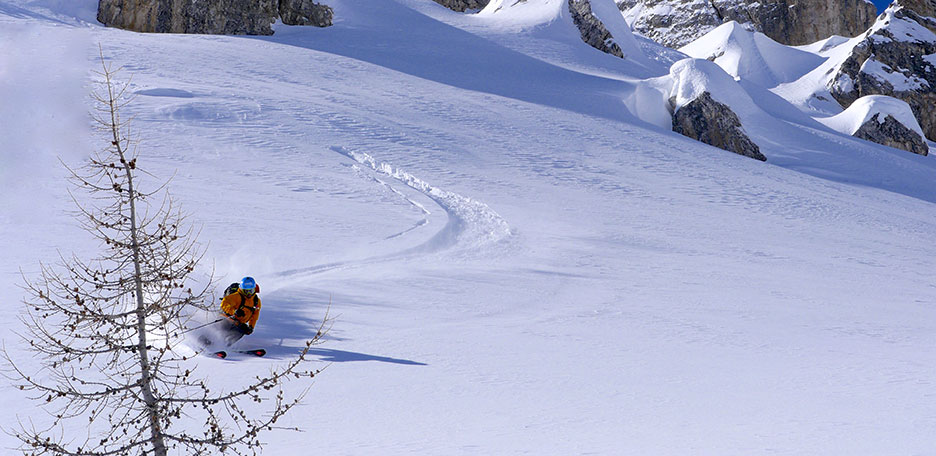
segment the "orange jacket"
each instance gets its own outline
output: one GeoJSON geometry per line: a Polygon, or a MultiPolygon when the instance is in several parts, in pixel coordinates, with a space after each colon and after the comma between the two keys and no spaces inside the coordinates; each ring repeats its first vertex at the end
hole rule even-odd
{"type": "Polygon", "coordinates": [[[246,323],[252,328],[254,328],[259,316],[259,312],[261,307],[261,301],[258,295],[254,294],[253,296],[249,297],[244,294],[240,291],[223,297],[221,305],[221,311],[232,319],[241,323],[246,323]],[[239,308],[244,311],[244,317],[238,317],[234,314],[239,308]]]}

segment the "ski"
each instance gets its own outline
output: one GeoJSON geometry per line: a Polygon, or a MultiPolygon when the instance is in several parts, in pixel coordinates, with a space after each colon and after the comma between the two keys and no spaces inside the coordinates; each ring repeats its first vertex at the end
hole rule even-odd
{"type": "Polygon", "coordinates": [[[260,357],[264,356],[266,353],[265,349],[253,349],[251,350],[239,350],[236,352],[243,354],[248,354],[260,357]]]}
{"type": "Polygon", "coordinates": [[[227,357],[227,353],[224,351],[216,351],[218,352],[214,352],[210,353],[210,355],[217,358],[224,359],[227,357]]]}

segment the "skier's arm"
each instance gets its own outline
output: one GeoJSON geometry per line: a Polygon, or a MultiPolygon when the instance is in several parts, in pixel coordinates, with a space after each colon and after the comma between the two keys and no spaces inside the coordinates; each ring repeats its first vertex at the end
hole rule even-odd
{"type": "Polygon", "coordinates": [[[236,294],[232,294],[225,297],[222,301],[221,306],[221,310],[227,315],[233,315],[239,306],[235,298],[237,298],[236,294]]]}
{"type": "Polygon", "coordinates": [[[249,327],[254,328],[258,319],[260,311],[261,305],[261,301],[258,295],[256,299],[256,304],[254,312],[253,312],[249,322],[249,327]]]}

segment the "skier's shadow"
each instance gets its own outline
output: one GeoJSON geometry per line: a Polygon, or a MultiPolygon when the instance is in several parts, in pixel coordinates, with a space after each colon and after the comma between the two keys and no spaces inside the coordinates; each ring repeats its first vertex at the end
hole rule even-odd
{"type": "MultiPolygon", "coordinates": [[[[329,295],[311,296],[302,299],[280,295],[274,292],[267,296],[262,296],[262,307],[256,331],[253,335],[244,338],[235,345],[237,349],[265,348],[267,358],[284,359],[294,359],[305,347],[301,345],[292,345],[284,342],[285,336],[292,340],[312,340],[321,326],[328,307],[329,295]],[[309,315],[321,314],[317,320],[309,315]]],[[[406,365],[423,366],[428,364],[410,360],[332,349],[314,347],[309,350],[310,357],[319,357],[321,361],[338,363],[343,362],[374,361],[406,365]]],[[[329,333],[323,341],[339,341],[344,339],[329,333]]]]}
{"type": "Polygon", "coordinates": [[[361,353],[330,349],[325,349],[313,348],[308,352],[315,356],[319,356],[323,361],[334,362],[376,361],[390,363],[408,365],[425,366],[428,364],[415,361],[381,356],[370,355],[361,353]]]}

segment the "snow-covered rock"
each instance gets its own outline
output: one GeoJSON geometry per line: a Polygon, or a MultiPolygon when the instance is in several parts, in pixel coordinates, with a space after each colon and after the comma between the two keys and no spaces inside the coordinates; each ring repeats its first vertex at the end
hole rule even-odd
{"type": "Polygon", "coordinates": [[[934,14],[932,5],[921,4],[904,0],[896,0],[860,40],[850,45],[850,52],[837,61],[833,74],[825,83],[831,94],[842,106],[848,106],[861,97],[877,94],[887,95],[907,101],[927,138],[936,139],[936,32],[936,18],[924,14],[934,14]],[[924,10],[922,14],[904,5],[916,5],[924,10]]]}
{"type": "Polygon", "coordinates": [[[747,136],[736,114],[726,105],[713,100],[709,92],[703,93],[674,112],[673,120],[673,131],[713,146],[762,161],[766,161],[766,157],[761,153],[758,146],[747,136]]]}
{"type": "Polygon", "coordinates": [[[668,100],[673,111],[672,129],[677,132],[710,145],[742,155],[763,161],[767,158],[760,152],[759,148],[747,135],[738,116],[735,111],[736,107],[745,113],[759,110],[744,90],[726,73],[720,67],[709,61],[698,59],[684,59],[671,67],[669,76],[673,83],[668,100]]]}
{"type": "Polygon", "coordinates": [[[929,149],[923,137],[923,132],[915,118],[910,107],[906,102],[891,97],[879,95],[869,95],[858,99],[846,110],[838,115],[817,120],[834,130],[880,144],[912,152],[921,155],[928,155],[929,149]]]}
{"type": "Polygon", "coordinates": [[[330,7],[308,0],[210,0],[197,2],[185,0],[99,0],[97,20],[108,26],[141,32],[172,33],[269,35],[273,33],[272,24],[281,16],[284,23],[292,25],[312,25],[324,27],[332,24],[332,11],[330,7]]]}
{"type": "Polygon", "coordinates": [[[743,126],[744,119],[754,119],[758,122],[765,117],[769,117],[754,101],[743,87],[715,63],[701,59],[686,58],[673,64],[668,75],[642,81],[625,101],[625,105],[635,117],[661,128],[671,129],[676,132],[713,146],[763,161],[766,160],[759,147],[749,136],[743,126]]]}
{"type": "Polygon", "coordinates": [[[761,32],[781,43],[795,45],[807,44],[834,35],[855,36],[866,30],[872,23],[876,15],[876,6],[865,0],[628,0],[620,0],[619,5],[635,31],[670,47],[680,47],[700,37],[725,22],[735,21],[752,30],[761,32]]]}
{"type": "Polygon", "coordinates": [[[710,60],[716,63],[729,74],[737,78],[753,82],[769,88],[785,82],[796,80],[818,66],[823,62],[823,58],[817,54],[783,45],[761,33],[748,30],[736,22],[732,21],[721,25],[700,38],[678,50],[692,57],[710,60]]]}

